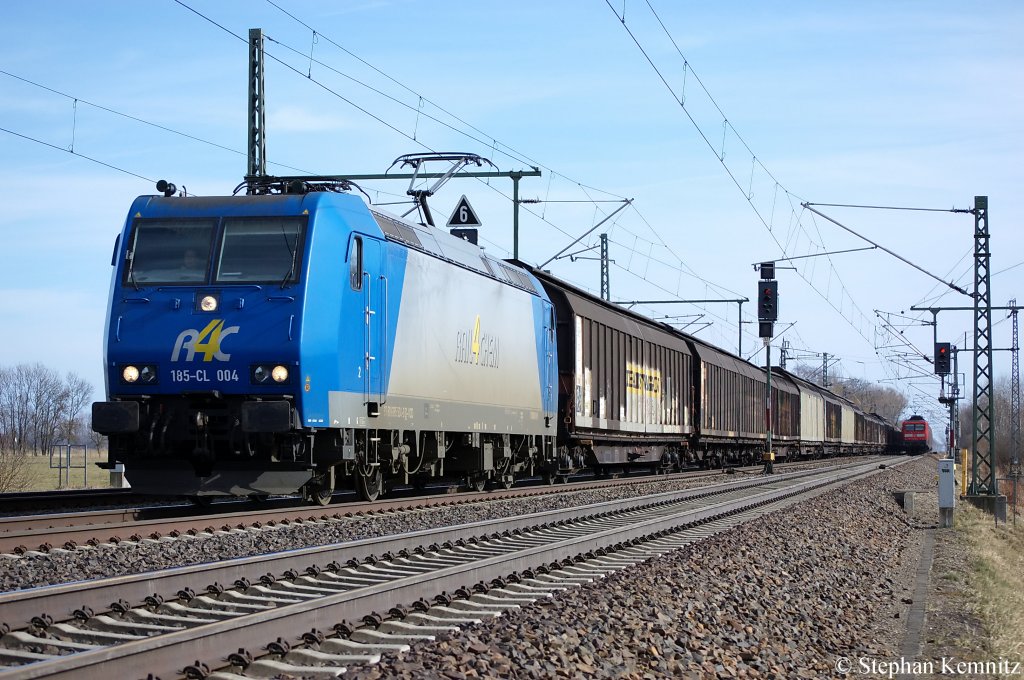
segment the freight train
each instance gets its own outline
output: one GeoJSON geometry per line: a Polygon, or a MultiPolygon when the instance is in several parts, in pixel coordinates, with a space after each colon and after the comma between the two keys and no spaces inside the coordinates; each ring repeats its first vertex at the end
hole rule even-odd
{"type": "MultiPolygon", "coordinates": [[[[442,477],[482,490],[488,484],[509,487],[518,477],[539,475],[551,483],[586,469],[605,475],[637,468],[676,469],[689,464],[719,466],[758,460],[766,445],[765,370],[671,327],[608,303],[522,262],[501,260],[447,231],[382,212],[337,183],[270,180],[253,182],[249,196],[189,197],[167,192],[135,199],[115,246],[104,346],[106,400],[92,404],[92,428],[109,438],[107,468],[123,463],[127,479],[137,492],[201,497],[301,493],[311,502],[327,504],[335,488],[354,486],[365,499],[375,499],[392,483],[422,485],[442,477]]],[[[779,368],[772,368],[771,417],[777,458],[882,452],[893,436],[885,420],[779,368]]]]}

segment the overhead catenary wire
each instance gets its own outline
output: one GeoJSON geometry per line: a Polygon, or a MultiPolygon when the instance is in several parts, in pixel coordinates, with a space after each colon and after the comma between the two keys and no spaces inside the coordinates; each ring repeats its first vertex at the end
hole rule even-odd
{"type": "Polygon", "coordinates": [[[939,281],[954,290],[962,294],[970,297],[972,295],[962,288],[950,282],[945,281],[914,263],[891,250],[877,243],[810,206],[812,204],[806,203],[801,204],[808,210],[818,215],[863,240],[871,244],[930,277],[939,281]]]}
{"type": "MultiPolygon", "coordinates": [[[[114,108],[93,102],[78,96],[67,93],[25,77],[0,69],[1,74],[72,101],[76,105],[83,104],[104,112],[165,132],[172,134],[221,150],[238,155],[245,156],[246,152],[203,138],[193,134],[172,128],[114,108]]],[[[268,161],[271,165],[307,174],[315,174],[308,170],[278,162],[268,161]]],[[[17,135],[47,146],[55,146],[48,143],[14,131],[4,130],[10,134],[17,135]]],[[[74,151],[73,145],[66,149],[57,148],[98,163],[102,162],[74,151]]],[[[129,175],[134,173],[114,166],[110,166],[129,175]]],[[[399,195],[386,192],[377,191],[386,195],[399,195]]],[[[134,175],[146,179],[138,175],[134,175]]]]}
{"type": "MultiPolygon", "coordinates": [[[[744,197],[783,254],[789,254],[786,246],[781,243],[775,234],[772,226],[753,202],[751,192],[743,188],[738,178],[725,161],[724,151],[719,151],[695,119],[686,105],[685,98],[679,95],[654,61],[637,36],[627,24],[624,11],[621,16],[609,0],[606,3],[665,87],[689,120],[705,143],[714,154],[730,179],[744,197]]],[[[719,105],[696,74],[657,12],[648,0],[646,4],[675,48],[677,53],[684,63],[684,71],[694,78],[702,88],[715,109],[722,116],[723,134],[731,128],[736,137],[751,156],[753,165],[761,168],[774,183],[776,194],[780,186],[791,202],[794,195],[781,184],[756,156],[742,137],[731,124],[719,105]]],[[[830,265],[831,271],[835,273],[841,287],[840,307],[833,303],[828,294],[822,293],[814,283],[797,268],[797,274],[823,299],[865,340],[870,341],[862,328],[857,326],[842,310],[843,296],[850,300],[851,310],[856,310],[863,322],[868,322],[867,317],[856,303],[853,297],[846,292],[846,286],[839,277],[834,265],[830,265]]],[[[773,217],[775,210],[775,201],[773,197],[772,210],[773,217]]]]}
{"type": "Polygon", "coordinates": [[[150,183],[155,183],[155,180],[112,164],[84,154],[77,152],[72,149],[58,146],[30,136],[13,131],[6,128],[0,127],[0,131],[65,153],[78,157],[133,177],[144,180],[150,183]]]}
{"type": "MultiPolygon", "coordinates": [[[[269,52],[267,56],[309,81],[386,126],[397,133],[428,150],[435,150],[414,136],[401,130],[336,91],[312,76],[309,68],[305,72],[269,52]]],[[[289,46],[273,38],[268,39],[305,61],[318,64],[342,77],[359,84],[407,109],[419,111],[419,107],[414,107],[344,73],[298,49],[289,46]]],[[[436,106],[433,102],[398,81],[341,46],[323,32],[300,20],[271,2],[277,8],[320,37],[337,47],[416,96],[418,100],[427,101],[436,106]]],[[[588,191],[595,191],[615,197],[615,193],[589,186],[554,171],[507,146],[502,145],[517,156],[502,152],[504,155],[537,165],[572,182],[584,192],[592,202],[598,200],[589,196],[588,191]]],[[[174,0],[178,4],[239,40],[247,43],[247,39],[236,33],[191,7],[181,0],[174,0]]],[[[486,139],[479,139],[433,116],[427,116],[440,124],[479,143],[486,143],[486,139]]],[[[686,268],[695,277],[719,290],[729,290],[719,284],[714,283],[696,273],[673,252],[682,267],[686,268]]],[[[525,211],[569,237],[568,232],[536,212],[524,207],[525,211]]],[[[640,213],[634,204],[633,209],[660,242],[667,248],[660,235],[640,213]]],[[[437,108],[480,134],[486,134],[438,106],[437,108]]],[[[491,189],[511,201],[509,196],[495,187],[489,185],[491,189]]],[[[496,149],[496,140],[492,140],[496,149]]]]}
{"type": "MultiPolygon", "coordinates": [[[[486,145],[487,139],[491,140],[491,148],[515,160],[543,168],[549,173],[548,193],[553,177],[558,176],[576,185],[585,193],[590,190],[616,197],[611,202],[625,200],[624,196],[588,185],[559,172],[504,143],[500,143],[485,132],[356,54],[328,36],[323,32],[271,0],[266,0],[269,4],[314,34],[417,98],[416,115],[421,114],[423,101],[427,103],[467,128],[479,134],[483,138],[477,138],[428,114],[423,114],[452,130],[466,136],[473,141],[486,145]]],[[[631,207],[634,213],[640,218],[662,246],[679,262],[679,267],[687,270],[690,275],[719,290],[735,295],[737,293],[700,275],[672,250],[657,231],[642,214],[635,203],[631,207]]],[[[401,101],[361,81],[339,71],[321,61],[310,58],[311,63],[317,63],[344,77],[369,89],[410,110],[415,109],[409,104],[401,101]]],[[[273,41],[305,58],[305,54],[276,40],[273,41]]],[[[543,210],[540,215],[530,213],[545,222],[543,210]]],[[[588,195],[588,199],[595,203],[602,201],[588,195]]]]}

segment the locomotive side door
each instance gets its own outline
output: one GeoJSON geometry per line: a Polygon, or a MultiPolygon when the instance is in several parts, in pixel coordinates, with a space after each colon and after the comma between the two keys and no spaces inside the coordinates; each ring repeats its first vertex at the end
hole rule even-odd
{"type": "Polygon", "coordinates": [[[557,403],[553,404],[553,400],[557,401],[557,394],[554,387],[556,379],[554,363],[555,343],[555,328],[553,306],[549,302],[543,301],[543,310],[544,337],[543,341],[544,363],[542,370],[544,387],[542,397],[543,409],[546,411],[557,410],[557,403]]]}
{"type": "Polygon", "coordinates": [[[364,358],[364,401],[367,406],[367,415],[374,418],[378,415],[379,407],[385,400],[385,387],[386,363],[388,355],[387,340],[387,274],[385,266],[384,246],[380,241],[364,236],[363,257],[363,274],[364,358]]]}

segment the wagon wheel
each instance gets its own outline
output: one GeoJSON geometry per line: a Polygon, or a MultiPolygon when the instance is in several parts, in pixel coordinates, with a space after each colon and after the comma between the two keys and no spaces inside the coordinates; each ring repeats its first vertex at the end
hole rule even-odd
{"type": "Polygon", "coordinates": [[[302,491],[303,497],[307,502],[321,506],[326,506],[330,504],[332,499],[334,489],[333,482],[333,476],[329,472],[317,475],[302,487],[302,491]]]}
{"type": "Polygon", "coordinates": [[[515,479],[514,468],[514,462],[512,458],[506,458],[503,465],[496,470],[491,480],[491,487],[509,490],[514,484],[515,479]]]}
{"type": "Polygon", "coordinates": [[[377,500],[381,494],[383,489],[383,482],[381,470],[379,466],[368,466],[366,467],[360,467],[357,471],[357,489],[361,498],[368,502],[373,502],[377,500]]]}
{"type": "Polygon", "coordinates": [[[304,493],[304,496],[307,501],[320,506],[326,506],[330,504],[333,496],[333,489],[327,488],[319,488],[319,487],[304,493]]]}
{"type": "Polygon", "coordinates": [[[542,473],[542,480],[544,484],[550,486],[554,484],[556,479],[556,475],[550,471],[546,471],[542,473]]]}
{"type": "Polygon", "coordinates": [[[467,477],[467,486],[470,491],[481,492],[485,490],[488,479],[486,475],[482,473],[477,473],[467,477]]]}

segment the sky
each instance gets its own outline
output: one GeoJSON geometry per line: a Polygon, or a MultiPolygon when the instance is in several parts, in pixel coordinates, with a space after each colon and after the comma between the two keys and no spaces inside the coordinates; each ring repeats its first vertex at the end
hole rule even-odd
{"type": "MultiPolygon", "coordinates": [[[[765,358],[756,323],[757,262],[867,247],[868,243],[801,206],[804,202],[928,208],[936,212],[813,207],[934,275],[938,280],[877,249],[778,262],[780,309],[771,361],[785,339],[791,355],[818,366],[829,353],[829,373],[890,385],[907,393],[913,411],[938,415],[939,382],[931,374],[932,337],[970,348],[973,314],[942,311],[933,330],[931,314],[910,308],[972,305],[942,281],[973,290],[973,216],[948,210],[973,208],[974,196],[988,196],[993,306],[1024,293],[1023,173],[1024,121],[1024,6],[1016,2],[672,2],[661,0],[589,0],[493,2],[187,0],[5,3],[0,33],[0,280],[1,366],[36,362],[89,379],[102,397],[102,341],[112,248],[132,200],[163,178],[196,195],[230,194],[246,172],[248,29],[261,27],[266,37],[267,161],[270,174],[381,173],[401,154],[430,151],[472,152],[489,159],[502,171],[540,168],[542,177],[523,179],[520,225],[520,259],[542,265],[632,198],[629,204],[545,267],[578,286],[599,292],[598,235],[608,234],[612,300],[719,300],[743,297],[742,355],[762,364],[765,358]]],[[[501,258],[513,252],[511,181],[450,181],[430,201],[441,226],[464,194],[482,220],[481,245],[501,258]]],[[[724,303],[640,304],[634,308],[735,353],[739,350],[738,305],[724,303]]],[[[408,208],[405,181],[361,182],[373,202],[399,214],[408,208]]],[[[1011,323],[1004,312],[993,312],[993,347],[1011,347],[1011,323]]],[[[995,352],[995,379],[1009,379],[1010,352],[995,352]]],[[[969,354],[962,354],[961,372],[971,375],[969,354]]]]}

